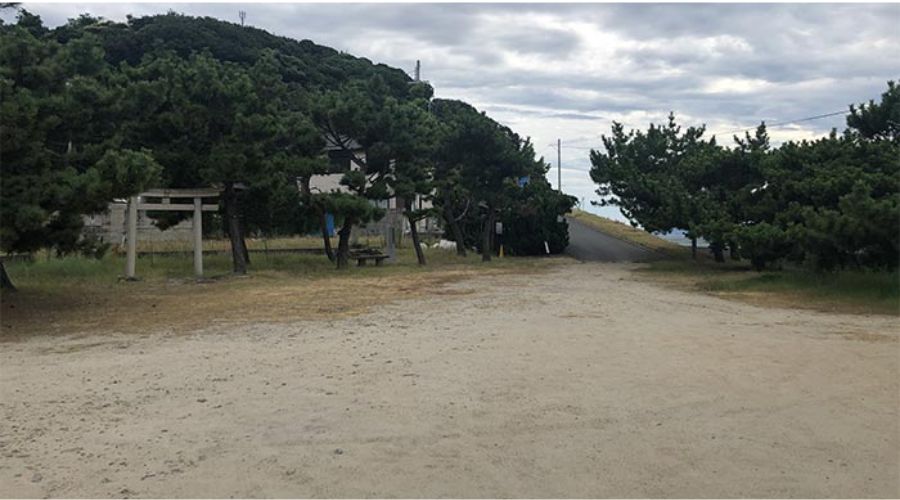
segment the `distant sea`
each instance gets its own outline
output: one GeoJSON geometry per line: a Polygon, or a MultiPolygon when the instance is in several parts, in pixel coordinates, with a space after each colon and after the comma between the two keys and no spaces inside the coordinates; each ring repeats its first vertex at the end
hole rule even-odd
{"type": "MultiPolygon", "coordinates": [[[[655,234],[659,237],[683,246],[691,246],[691,240],[685,236],[684,231],[680,230],[675,230],[667,234],[655,234]]],[[[704,248],[708,246],[707,242],[701,238],[698,241],[698,247],[704,248]]]]}

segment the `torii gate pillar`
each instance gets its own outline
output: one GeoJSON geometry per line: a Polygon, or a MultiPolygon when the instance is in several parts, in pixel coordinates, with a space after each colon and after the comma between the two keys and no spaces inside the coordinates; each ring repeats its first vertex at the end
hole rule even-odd
{"type": "Polygon", "coordinates": [[[202,237],[202,198],[196,196],[193,200],[194,204],[194,209],[192,221],[193,231],[193,249],[194,267],[195,275],[198,279],[203,277],[203,260],[202,237]]]}
{"type": "Polygon", "coordinates": [[[126,279],[132,280],[136,279],[135,275],[136,271],[136,250],[137,228],[137,220],[139,197],[135,196],[129,199],[127,219],[127,244],[126,267],[126,279]]]}

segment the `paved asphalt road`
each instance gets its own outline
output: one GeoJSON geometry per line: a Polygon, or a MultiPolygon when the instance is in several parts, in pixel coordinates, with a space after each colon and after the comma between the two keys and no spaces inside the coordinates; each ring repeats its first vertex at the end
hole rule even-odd
{"type": "Polygon", "coordinates": [[[657,253],[642,247],[629,243],[596,230],[572,218],[566,218],[569,225],[569,245],[565,252],[570,255],[580,260],[589,261],[615,262],[644,261],[660,257],[657,253]]]}

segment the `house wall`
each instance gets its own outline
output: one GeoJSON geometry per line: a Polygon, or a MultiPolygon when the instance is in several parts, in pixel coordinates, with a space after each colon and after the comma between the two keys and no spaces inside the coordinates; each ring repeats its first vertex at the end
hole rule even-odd
{"type": "Polygon", "coordinates": [[[310,191],[314,194],[323,194],[336,192],[339,193],[348,193],[349,191],[347,187],[340,184],[343,174],[326,174],[324,175],[318,175],[310,177],[310,191]]]}
{"type": "MultiPolygon", "coordinates": [[[[127,202],[114,202],[109,204],[106,213],[83,216],[84,225],[83,234],[96,237],[105,242],[124,246],[126,231],[127,202]]],[[[192,242],[192,220],[189,218],[172,227],[162,231],[153,224],[153,219],[147,216],[145,212],[138,211],[138,241],[181,241],[192,242]]]]}
{"type": "MultiPolygon", "coordinates": [[[[395,227],[401,227],[404,234],[408,234],[410,229],[408,220],[403,216],[402,200],[393,197],[383,201],[374,201],[373,204],[388,211],[385,217],[380,220],[364,225],[354,227],[352,232],[354,241],[360,236],[380,236],[386,234],[392,220],[395,227]]],[[[318,175],[310,178],[310,190],[314,193],[348,193],[349,189],[339,183],[344,173],[330,173],[323,175],[318,175]]],[[[417,230],[424,235],[441,233],[437,218],[427,218],[417,222],[417,230]]],[[[343,158],[342,160],[334,161],[333,166],[358,170],[359,166],[354,162],[343,158]]],[[[432,208],[432,203],[417,195],[414,206],[423,209],[432,208]]],[[[364,152],[356,151],[353,156],[363,161],[365,160],[364,152]]]]}

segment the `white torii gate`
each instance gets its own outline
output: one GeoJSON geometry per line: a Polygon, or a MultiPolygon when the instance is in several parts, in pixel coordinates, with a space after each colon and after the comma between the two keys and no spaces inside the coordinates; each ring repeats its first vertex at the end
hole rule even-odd
{"type": "Polygon", "coordinates": [[[202,246],[202,211],[218,211],[218,204],[202,204],[203,198],[219,197],[221,190],[214,188],[199,188],[195,189],[152,189],[129,198],[127,220],[127,234],[126,279],[135,280],[136,262],[137,222],[139,210],[166,211],[192,211],[193,239],[193,255],[195,276],[199,278],[203,277],[202,246]],[[182,203],[178,204],[169,202],[173,198],[193,198],[193,204],[182,203]],[[143,202],[148,198],[162,200],[158,203],[143,202]]]}

